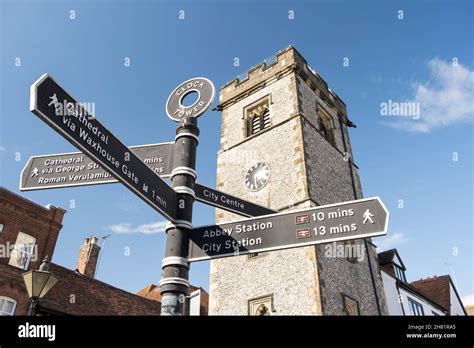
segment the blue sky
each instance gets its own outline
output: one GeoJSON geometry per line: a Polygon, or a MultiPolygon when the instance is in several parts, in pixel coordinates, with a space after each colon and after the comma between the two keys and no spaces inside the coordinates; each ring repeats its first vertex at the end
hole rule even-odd
{"type": "MultiPolygon", "coordinates": [[[[29,156],[76,151],[73,147],[29,111],[29,85],[47,71],[79,101],[95,103],[96,116],[128,146],[172,141],[175,124],[165,116],[165,102],[171,90],[181,82],[196,76],[207,76],[218,87],[291,43],[304,55],[309,63],[347,104],[350,118],[359,127],[350,130],[355,160],[359,167],[365,197],[380,196],[391,212],[388,237],[374,240],[382,249],[396,247],[408,268],[408,280],[449,273],[451,265],[462,296],[473,295],[473,142],[473,5],[468,1],[219,1],[21,1],[1,0],[0,157],[0,185],[18,193],[19,175],[29,156]],[[421,103],[420,120],[380,116],[380,104],[389,100],[421,103]],[[125,57],[130,57],[130,67],[123,66],[125,57]],[[185,19],[178,19],[180,9],[184,11],[185,19]],[[234,57],[239,57],[240,66],[234,66],[234,57]],[[294,20],[288,19],[289,11],[294,11],[294,20]],[[342,65],[345,57],[349,58],[349,66],[342,65]],[[71,10],[75,11],[75,19],[70,19],[71,10]],[[403,10],[403,19],[399,19],[399,10],[403,10]]],[[[41,204],[51,203],[68,209],[53,261],[74,269],[80,246],[86,236],[112,233],[102,254],[98,279],[132,292],[159,281],[165,238],[165,233],[117,233],[110,230],[111,225],[129,226],[129,230],[152,231],[163,220],[157,213],[119,184],[28,192],[21,194],[41,204]],[[75,208],[70,208],[70,200],[75,200],[75,208]]],[[[197,168],[200,183],[214,187],[220,128],[220,113],[210,111],[199,119],[201,130],[197,168]]],[[[209,263],[192,264],[191,283],[208,288],[209,263]]],[[[200,225],[214,222],[214,209],[196,203],[194,225],[200,225]]]]}

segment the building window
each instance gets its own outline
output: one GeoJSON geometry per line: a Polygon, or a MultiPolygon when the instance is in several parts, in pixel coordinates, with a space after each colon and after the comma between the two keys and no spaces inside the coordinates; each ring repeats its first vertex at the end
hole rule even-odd
{"type": "Polygon", "coordinates": [[[422,304],[419,303],[411,298],[408,297],[408,299],[412,314],[415,316],[423,316],[424,314],[424,312],[422,304]]]}
{"type": "Polygon", "coordinates": [[[352,263],[357,263],[358,257],[357,255],[358,251],[358,246],[355,241],[356,240],[348,240],[344,242],[344,244],[347,260],[352,263]]]}
{"type": "Polygon", "coordinates": [[[269,106],[269,97],[265,97],[264,99],[252,104],[245,109],[245,117],[247,124],[247,136],[253,135],[271,126],[271,120],[269,106]]]}
{"type": "Polygon", "coordinates": [[[11,316],[14,314],[17,302],[17,301],[13,299],[8,297],[0,296],[0,316],[11,316]]]}
{"type": "Polygon", "coordinates": [[[333,129],[334,129],[331,116],[330,115],[320,104],[317,104],[316,111],[318,119],[318,127],[320,132],[326,140],[334,146],[335,146],[335,142],[333,129]]]}
{"type": "Polygon", "coordinates": [[[266,296],[265,296],[249,300],[248,309],[249,307],[249,315],[254,316],[264,316],[271,315],[271,313],[275,311],[273,307],[273,295],[268,295],[266,296]]]}
{"type": "Polygon", "coordinates": [[[0,234],[3,232],[4,228],[4,224],[2,223],[0,223],[0,234]]]}
{"type": "Polygon", "coordinates": [[[403,269],[399,266],[395,264],[394,263],[394,267],[396,278],[403,282],[407,283],[405,273],[403,269]]]}
{"type": "Polygon", "coordinates": [[[32,236],[22,232],[20,232],[17,237],[14,248],[11,254],[9,262],[10,265],[26,270],[28,267],[31,259],[34,252],[36,240],[37,239],[32,236]]]}
{"type": "Polygon", "coordinates": [[[344,294],[342,294],[343,300],[344,309],[347,315],[350,316],[356,316],[360,315],[358,301],[344,294]]]}

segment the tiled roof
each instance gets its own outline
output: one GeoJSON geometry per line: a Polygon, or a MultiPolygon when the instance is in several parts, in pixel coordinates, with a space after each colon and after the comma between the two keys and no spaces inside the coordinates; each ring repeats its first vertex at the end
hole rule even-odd
{"type": "Polygon", "coordinates": [[[379,264],[384,264],[392,262],[395,254],[396,249],[392,249],[378,253],[378,256],[379,264]]]}
{"type": "MultiPolygon", "coordinates": [[[[39,307],[51,313],[73,315],[160,315],[160,303],[114,287],[99,280],[84,275],[56,264],[50,264],[50,270],[58,279],[57,283],[45,297],[41,299],[39,307]]],[[[20,285],[24,290],[24,296],[27,297],[26,289],[23,282],[22,275],[23,271],[10,265],[0,264],[0,273],[10,281],[20,285]]]]}
{"type": "Polygon", "coordinates": [[[430,278],[422,279],[417,281],[411,282],[411,285],[436,302],[448,310],[449,310],[451,306],[450,293],[450,278],[447,274],[439,277],[435,276],[430,278]]]}
{"type": "Polygon", "coordinates": [[[384,265],[393,262],[395,255],[398,258],[401,264],[402,268],[406,270],[406,268],[401,258],[398,253],[397,249],[391,249],[384,251],[377,254],[378,259],[380,265],[384,265]]]}

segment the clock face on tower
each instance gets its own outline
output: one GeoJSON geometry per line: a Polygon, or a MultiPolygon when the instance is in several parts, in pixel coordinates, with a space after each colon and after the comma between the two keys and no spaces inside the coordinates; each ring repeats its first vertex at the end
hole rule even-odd
{"type": "Polygon", "coordinates": [[[270,169],[269,165],[263,162],[259,162],[251,167],[247,172],[245,178],[245,185],[248,190],[253,191],[257,191],[261,189],[266,185],[269,180],[270,176],[270,169]]]}

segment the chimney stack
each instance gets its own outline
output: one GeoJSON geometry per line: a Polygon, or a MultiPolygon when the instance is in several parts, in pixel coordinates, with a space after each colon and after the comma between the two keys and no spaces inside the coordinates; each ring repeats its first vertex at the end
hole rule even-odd
{"type": "Polygon", "coordinates": [[[77,265],[77,269],[79,273],[83,274],[92,278],[95,276],[98,259],[101,247],[96,243],[98,242],[97,237],[93,236],[90,238],[86,238],[83,245],[81,246],[78,260],[77,265]]]}

